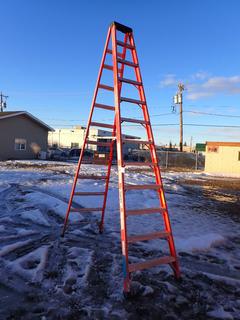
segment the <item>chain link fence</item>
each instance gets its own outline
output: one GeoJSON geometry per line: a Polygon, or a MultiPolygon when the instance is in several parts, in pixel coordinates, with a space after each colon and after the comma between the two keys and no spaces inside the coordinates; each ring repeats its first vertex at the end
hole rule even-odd
{"type": "MultiPolygon", "coordinates": [[[[179,169],[200,170],[204,170],[205,162],[205,156],[201,153],[188,152],[166,151],[157,151],[158,159],[159,159],[160,167],[163,169],[174,168],[179,169]]],[[[132,156],[134,157],[133,161],[150,161],[150,155],[149,151],[145,150],[138,150],[140,151],[135,151],[132,156]]]]}

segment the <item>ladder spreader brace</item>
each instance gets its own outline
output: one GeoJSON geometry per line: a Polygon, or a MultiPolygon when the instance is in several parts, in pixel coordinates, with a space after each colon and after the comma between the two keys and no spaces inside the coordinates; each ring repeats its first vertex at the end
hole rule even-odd
{"type": "Polygon", "coordinates": [[[119,186],[119,197],[122,251],[124,284],[124,292],[130,292],[130,274],[135,271],[144,269],[164,264],[169,264],[172,268],[176,278],[180,277],[179,265],[175,248],[165,195],[154,140],[141,74],[132,29],[114,21],[109,28],[93,98],[85,136],[74,179],[65,219],[62,236],[64,236],[70,212],[93,212],[97,211],[101,212],[101,220],[99,224],[99,231],[103,232],[104,219],[111,169],[113,158],[114,144],[116,141],[117,153],[117,159],[119,186]],[[159,258],[137,263],[129,263],[128,250],[128,245],[139,241],[152,240],[155,239],[167,239],[170,254],[159,258]],[[107,164],[107,171],[105,176],[95,176],[79,175],[85,149],[88,144],[93,144],[103,146],[108,146],[110,149],[107,164]],[[128,236],[127,229],[127,217],[141,215],[146,216],[153,213],[160,213],[163,219],[164,225],[164,230],[147,234],[139,235],[140,234],[128,236]],[[132,190],[155,190],[159,198],[159,207],[153,208],[139,209],[127,210],[125,193],[132,190]],[[130,165],[143,166],[147,165],[153,170],[155,178],[155,184],[135,185],[125,183],[125,168],[130,165]],[[139,144],[146,144],[150,150],[151,158],[151,162],[125,162],[123,159],[123,142],[129,142],[139,144]],[[127,122],[140,124],[145,128],[147,136],[147,141],[125,139],[122,133],[121,122],[127,122]],[[102,207],[98,208],[73,208],[72,204],[74,196],[103,196],[103,202],[102,207]],[[105,181],[105,189],[98,192],[79,192],[75,191],[77,185],[78,179],[99,179],[105,181]],[[112,142],[101,142],[89,140],[89,135],[90,127],[95,127],[112,128],[112,142]],[[134,119],[121,117],[121,102],[138,105],[143,114],[143,119],[134,119]],[[114,112],[114,123],[110,124],[93,122],[92,119],[95,108],[101,109],[114,112]],[[98,92],[99,89],[114,91],[114,106],[105,105],[97,102],[98,92]],[[132,85],[138,90],[139,100],[120,96],[123,83],[127,85],[132,85]],[[113,72],[113,86],[106,85],[101,83],[102,74],[105,69],[113,72]],[[130,79],[124,78],[124,72],[125,68],[134,68],[135,79],[130,79]],[[112,65],[107,65],[105,62],[107,54],[112,55],[112,65]],[[124,42],[117,39],[117,31],[124,33],[124,42]],[[126,60],[127,50],[130,50],[132,61],[126,60]]]}

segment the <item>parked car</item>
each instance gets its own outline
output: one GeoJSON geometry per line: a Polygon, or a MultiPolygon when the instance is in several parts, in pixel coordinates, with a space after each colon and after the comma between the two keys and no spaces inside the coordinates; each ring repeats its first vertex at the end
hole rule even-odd
{"type": "MultiPolygon", "coordinates": [[[[71,160],[78,160],[80,156],[81,152],[81,149],[79,149],[73,148],[75,149],[71,149],[68,154],[68,158],[71,160]]],[[[84,159],[89,159],[93,158],[93,152],[88,150],[85,150],[84,153],[84,159]]]]}
{"type": "Polygon", "coordinates": [[[53,160],[59,161],[63,161],[67,159],[67,153],[61,149],[59,148],[52,148],[54,147],[50,148],[49,147],[47,155],[48,159],[53,160]]]}

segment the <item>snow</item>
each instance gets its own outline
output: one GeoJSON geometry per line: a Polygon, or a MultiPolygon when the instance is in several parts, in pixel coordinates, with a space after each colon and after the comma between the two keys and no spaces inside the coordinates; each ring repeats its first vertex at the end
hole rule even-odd
{"type": "MultiPolygon", "coordinates": [[[[14,279],[11,283],[18,289],[32,290],[28,283],[38,283],[46,294],[45,305],[49,304],[48,294],[52,293],[57,304],[53,319],[58,318],[56,310],[61,308],[60,302],[69,304],[68,296],[72,299],[79,297],[84,303],[84,309],[89,318],[105,318],[121,314],[127,319],[128,309],[111,310],[112,305],[122,303],[122,283],[119,212],[118,173],[116,167],[112,167],[112,172],[105,216],[104,234],[99,235],[97,225],[101,213],[70,214],[68,229],[64,238],[60,237],[76,166],[72,163],[58,163],[42,161],[9,161],[0,165],[0,266],[14,279]],[[103,290],[106,295],[104,305],[100,310],[91,299],[99,300],[103,290]],[[96,291],[101,286],[100,294],[96,291]]],[[[221,197],[209,198],[208,191],[202,196],[202,186],[185,188],[176,181],[189,179],[202,180],[210,179],[206,174],[197,172],[164,172],[163,179],[176,248],[179,254],[182,272],[188,274],[190,269],[214,280],[216,284],[223,283],[238,288],[240,279],[238,272],[240,252],[239,245],[239,223],[220,212],[216,202],[221,203],[221,197]],[[211,268],[204,269],[204,263],[211,264],[211,268]],[[227,276],[223,276],[224,269],[227,276]]],[[[179,286],[175,286],[170,277],[170,267],[160,266],[149,271],[135,273],[142,297],[154,301],[159,284],[164,286],[165,294],[174,295],[179,292],[179,286]],[[158,280],[165,274],[165,281],[158,280]],[[157,285],[150,284],[157,279],[157,285]],[[144,286],[141,282],[143,276],[144,282],[144,286]]],[[[127,218],[128,234],[143,234],[159,231],[165,228],[160,213],[127,218]]],[[[129,255],[133,263],[168,252],[168,245],[164,239],[145,242],[139,242],[130,247],[129,255]]],[[[155,191],[132,190],[126,193],[127,209],[137,209],[157,207],[159,202],[155,191]]],[[[149,184],[154,182],[153,175],[149,172],[125,171],[126,184],[149,184]]],[[[95,180],[81,180],[76,191],[104,191],[104,182],[95,180]]],[[[74,197],[75,205],[86,207],[102,207],[102,197],[94,196],[92,197],[74,197]]],[[[206,314],[211,318],[233,319],[238,312],[229,312],[221,308],[216,303],[206,314]]],[[[106,167],[100,166],[82,165],[82,174],[103,175],[106,167]]],[[[192,292],[184,287],[186,281],[201,286],[206,283],[195,282],[194,275],[198,280],[199,274],[194,273],[193,278],[183,280],[183,291],[192,292]]],[[[0,275],[0,288],[9,286],[8,279],[0,275]]],[[[227,203],[234,203],[233,196],[227,203]]],[[[205,291],[212,290],[210,285],[205,291]]],[[[68,311],[63,309],[61,315],[68,311]]],[[[187,298],[179,298],[180,302],[187,298]]]]}

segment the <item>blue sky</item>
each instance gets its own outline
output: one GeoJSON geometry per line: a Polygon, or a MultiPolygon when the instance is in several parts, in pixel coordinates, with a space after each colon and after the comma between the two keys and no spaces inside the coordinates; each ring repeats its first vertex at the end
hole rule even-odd
{"type": "MultiPolygon", "coordinates": [[[[240,4],[239,0],[209,0],[195,1],[189,0],[149,1],[111,1],[43,0],[39,1],[15,0],[4,1],[0,0],[1,6],[0,33],[1,42],[0,61],[0,90],[9,95],[8,110],[27,110],[53,127],[64,127],[76,124],[86,124],[109,22],[116,20],[133,28],[150,114],[157,143],[178,142],[178,114],[171,113],[172,97],[175,93],[178,81],[184,81],[187,89],[184,93],[184,141],[189,142],[192,135],[194,142],[203,142],[207,140],[236,141],[240,139],[240,128],[220,127],[200,127],[187,125],[194,124],[240,126],[240,44],[239,40],[240,28],[239,18],[240,4]],[[208,115],[206,113],[219,114],[224,116],[208,115]]],[[[129,127],[127,132],[138,135],[142,133],[135,127],[129,127]]],[[[107,118],[107,114],[101,118],[107,118]]]]}

